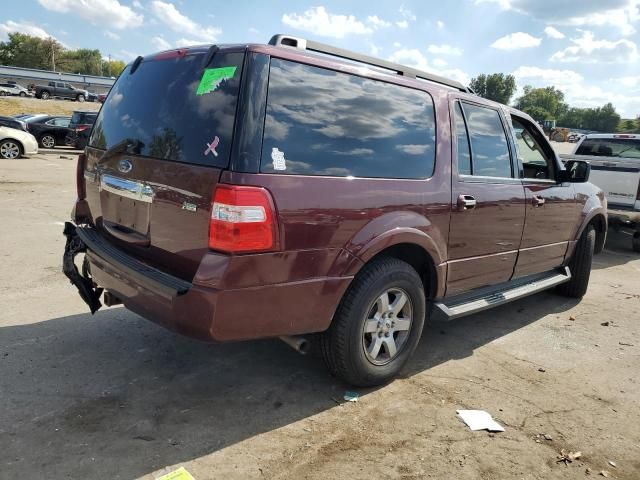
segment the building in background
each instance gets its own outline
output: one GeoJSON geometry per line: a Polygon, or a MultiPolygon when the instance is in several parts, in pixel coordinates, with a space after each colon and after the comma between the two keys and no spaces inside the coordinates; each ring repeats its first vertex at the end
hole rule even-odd
{"type": "Polygon", "coordinates": [[[107,93],[116,80],[114,77],[105,77],[58,72],[0,65],[0,83],[15,82],[26,87],[30,85],[45,85],[51,81],[60,81],[69,83],[75,87],[89,91],[96,94],[107,93]]]}

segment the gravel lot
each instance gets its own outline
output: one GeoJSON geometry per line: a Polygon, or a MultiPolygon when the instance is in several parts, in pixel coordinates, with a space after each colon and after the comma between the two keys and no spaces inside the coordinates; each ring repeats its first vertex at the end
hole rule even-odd
{"type": "Polygon", "coordinates": [[[0,164],[0,292],[0,478],[53,479],[152,479],[183,464],[196,479],[349,478],[424,479],[578,479],[607,470],[611,478],[640,479],[640,256],[631,252],[629,238],[611,231],[605,251],[596,257],[590,291],[580,303],[547,292],[464,320],[427,328],[418,351],[402,378],[381,389],[361,390],[358,403],[343,403],[344,385],[329,377],[317,356],[302,357],[277,340],[211,346],[176,336],[119,307],[105,308],[92,317],[60,270],[63,247],[62,222],[67,219],[74,196],[75,155],[58,152],[0,164]],[[470,432],[455,416],[459,408],[485,409],[507,429],[504,433],[470,432]],[[582,453],[581,458],[567,465],[556,462],[560,449],[582,453]]]}

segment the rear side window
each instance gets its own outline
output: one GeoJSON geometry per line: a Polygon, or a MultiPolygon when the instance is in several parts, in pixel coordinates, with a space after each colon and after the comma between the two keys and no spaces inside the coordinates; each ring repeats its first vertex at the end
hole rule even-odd
{"type": "Polygon", "coordinates": [[[577,150],[575,155],[589,155],[594,156],[617,157],[640,159],[640,139],[615,139],[593,138],[586,138],[581,144],[577,150]]]}
{"type": "MultiPolygon", "coordinates": [[[[203,65],[205,52],[191,52],[182,57],[159,59],[145,59],[134,73],[130,73],[130,65],[124,70],[113,87],[97,118],[88,145],[100,149],[124,146],[129,153],[167,160],[223,167],[228,166],[244,53],[218,51],[205,69],[203,65]]],[[[72,123],[76,123],[75,114],[72,123]]]]}
{"type": "Polygon", "coordinates": [[[455,116],[455,128],[457,140],[457,150],[458,170],[460,174],[467,175],[472,175],[470,149],[468,136],[460,103],[456,101],[455,116]]]}
{"type": "Polygon", "coordinates": [[[435,148],[435,124],[432,98],[427,93],[391,84],[324,69],[272,58],[271,64],[261,166],[261,172],[289,174],[419,179],[431,176],[434,168],[435,148]]]}
{"type": "Polygon", "coordinates": [[[511,161],[507,142],[502,122],[498,111],[493,109],[472,104],[464,103],[462,107],[464,112],[471,147],[472,161],[472,175],[476,176],[499,177],[512,177],[511,161]]]}

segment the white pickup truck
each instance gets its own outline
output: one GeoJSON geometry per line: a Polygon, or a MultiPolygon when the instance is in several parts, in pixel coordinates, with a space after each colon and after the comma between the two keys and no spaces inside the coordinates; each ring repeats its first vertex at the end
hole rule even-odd
{"type": "Polygon", "coordinates": [[[574,159],[587,161],[591,166],[589,181],[602,189],[606,194],[608,206],[609,225],[629,231],[633,234],[632,246],[634,251],[640,252],[640,135],[630,134],[588,134],[577,143],[573,154],[567,155],[560,155],[563,161],[574,159]]]}

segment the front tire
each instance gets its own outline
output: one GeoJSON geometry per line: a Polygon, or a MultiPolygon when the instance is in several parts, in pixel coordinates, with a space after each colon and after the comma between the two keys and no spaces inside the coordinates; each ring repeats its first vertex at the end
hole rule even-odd
{"type": "Polygon", "coordinates": [[[593,256],[595,248],[596,234],[594,227],[592,225],[588,225],[579,239],[572,257],[569,263],[569,266],[572,276],[570,281],[559,286],[557,291],[561,294],[572,298],[582,298],[587,291],[591,270],[593,256]]]}
{"type": "Polygon", "coordinates": [[[332,374],[353,385],[362,387],[375,386],[388,382],[398,374],[416,348],[424,325],[426,304],[423,284],[417,272],[407,263],[394,258],[384,257],[370,263],[358,274],[340,302],[331,326],[321,337],[321,349],[326,365],[332,374]]]}
{"type": "Polygon", "coordinates": [[[26,93],[24,92],[20,92],[19,96],[22,97],[26,97],[26,93]]]}
{"type": "Polygon", "coordinates": [[[23,152],[22,147],[17,141],[10,139],[6,139],[0,142],[0,158],[9,160],[16,159],[21,157],[23,152]]]}

